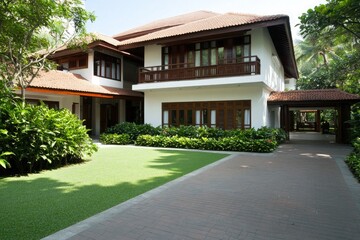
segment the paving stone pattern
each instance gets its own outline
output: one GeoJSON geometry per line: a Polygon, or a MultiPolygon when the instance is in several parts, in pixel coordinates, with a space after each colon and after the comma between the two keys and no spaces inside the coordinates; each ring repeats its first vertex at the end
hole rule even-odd
{"type": "Polygon", "coordinates": [[[344,158],[351,150],[350,146],[326,143],[319,141],[312,142],[300,140],[282,145],[276,152],[269,154],[235,153],[230,157],[204,169],[134,199],[52,235],[45,239],[101,240],[116,239],[132,240],[145,239],[161,240],[166,239],[213,239],[283,240],[287,239],[316,240],[360,239],[360,212],[358,200],[360,185],[352,178],[344,179],[344,174],[350,174],[343,163],[344,158]]]}

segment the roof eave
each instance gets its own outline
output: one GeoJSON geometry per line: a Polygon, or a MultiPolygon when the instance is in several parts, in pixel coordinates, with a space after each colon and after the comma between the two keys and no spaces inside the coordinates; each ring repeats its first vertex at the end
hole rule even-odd
{"type": "Polygon", "coordinates": [[[96,92],[82,91],[76,90],[62,89],[56,88],[38,87],[32,86],[25,89],[30,92],[46,93],[55,94],[65,95],[84,96],[92,97],[105,98],[111,98],[132,99],[143,99],[143,97],[142,93],[126,94],[121,95],[119,94],[109,94],[96,92]]]}
{"type": "Polygon", "coordinates": [[[269,21],[264,21],[235,26],[228,27],[201,31],[185,34],[167,37],[154,39],[146,41],[141,41],[133,43],[123,45],[119,44],[118,47],[121,50],[131,49],[133,48],[142,47],[146,45],[155,44],[161,44],[180,41],[209,37],[212,37],[218,35],[233,33],[245,31],[249,31],[253,29],[267,27],[274,25],[282,24],[283,22],[282,18],[284,18],[283,16],[278,19],[269,21]]]}

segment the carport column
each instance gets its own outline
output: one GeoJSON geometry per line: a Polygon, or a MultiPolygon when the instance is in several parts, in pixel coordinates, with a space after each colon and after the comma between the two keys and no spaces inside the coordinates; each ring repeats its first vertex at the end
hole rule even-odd
{"type": "Polygon", "coordinates": [[[287,140],[289,140],[290,123],[289,118],[290,118],[289,107],[287,105],[283,105],[281,106],[280,119],[280,127],[286,131],[287,135],[287,140]]]}
{"type": "Polygon", "coordinates": [[[341,104],[338,108],[338,129],[336,135],[336,142],[339,143],[349,143],[350,141],[350,124],[347,122],[350,120],[351,116],[350,105],[348,104],[341,104]]]}
{"type": "Polygon", "coordinates": [[[101,102],[100,98],[94,98],[94,103],[93,110],[94,108],[93,115],[93,120],[94,118],[93,126],[93,130],[94,128],[93,134],[98,137],[99,135],[100,137],[100,100],[101,102]]]}
{"type": "Polygon", "coordinates": [[[320,110],[317,110],[316,115],[315,122],[316,120],[316,132],[321,132],[321,119],[320,110]]]}

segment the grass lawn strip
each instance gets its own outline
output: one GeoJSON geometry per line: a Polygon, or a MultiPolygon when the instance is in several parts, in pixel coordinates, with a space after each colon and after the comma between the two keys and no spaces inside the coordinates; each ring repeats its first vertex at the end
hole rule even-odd
{"type": "Polygon", "coordinates": [[[26,177],[16,177],[0,179],[0,201],[2,205],[0,212],[0,223],[2,227],[0,239],[39,239],[73,224],[163,184],[227,156],[227,154],[190,151],[181,151],[161,149],[118,147],[101,147],[98,152],[94,154],[91,160],[81,164],[74,165],[51,171],[47,171],[37,174],[33,174],[26,177]]]}

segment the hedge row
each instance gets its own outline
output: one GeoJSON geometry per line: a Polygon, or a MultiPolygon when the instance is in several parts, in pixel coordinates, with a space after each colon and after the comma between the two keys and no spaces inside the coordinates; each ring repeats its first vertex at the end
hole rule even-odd
{"type": "Polygon", "coordinates": [[[286,140],[286,133],[281,129],[275,129],[264,127],[259,129],[235,130],[224,130],[216,128],[185,126],[165,128],[157,127],[153,127],[149,124],[139,125],[132,123],[122,123],[108,129],[105,133],[100,136],[100,142],[104,144],[134,144],[142,146],[167,147],[178,148],[216,150],[233,151],[262,152],[272,152],[278,145],[286,140]]]}
{"type": "Polygon", "coordinates": [[[200,138],[204,137],[217,139],[227,137],[234,137],[256,139],[271,139],[275,140],[279,143],[285,142],[286,138],[286,132],[282,129],[277,129],[265,127],[260,128],[256,130],[252,128],[252,129],[243,130],[239,129],[231,130],[225,130],[217,128],[201,127],[191,126],[169,127],[154,127],[149,124],[140,124],[130,123],[124,122],[126,123],[121,123],[107,129],[106,128],[105,134],[128,134],[133,144],[139,136],[144,135],[158,136],[157,135],[172,137],[170,136],[175,136],[193,138],[200,138]]]}
{"type": "Polygon", "coordinates": [[[253,139],[243,140],[237,137],[228,137],[216,139],[212,138],[193,138],[174,136],[169,137],[163,136],[157,135],[159,136],[142,135],[137,138],[135,145],[143,146],[164,147],[177,148],[210,150],[231,151],[254,152],[271,152],[277,148],[277,142],[270,139],[253,139]]]}

